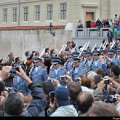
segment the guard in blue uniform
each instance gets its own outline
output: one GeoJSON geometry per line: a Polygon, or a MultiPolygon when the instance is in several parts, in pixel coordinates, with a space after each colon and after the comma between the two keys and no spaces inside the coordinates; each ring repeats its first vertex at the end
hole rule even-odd
{"type": "Polygon", "coordinates": [[[92,71],[95,71],[96,73],[97,68],[102,68],[102,65],[99,59],[100,52],[96,50],[97,51],[93,51],[92,55],[93,53],[93,58],[92,71]]]}
{"type": "Polygon", "coordinates": [[[31,69],[29,76],[33,82],[39,83],[44,82],[48,80],[47,70],[45,66],[44,67],[44,63],[42,63],[42,59],[38,58],[36,58],[33,60],[34,64],[34,65],[31,69]]]}
{"type": "Polygon", "coordinates": [[[67,71],[67,74],[71,75],[71,74],[73,67],[74,60],[73,59],[73,54],[69,54],[67,60],[67,61],[64,65],[67,71]]]}
{"type": "Polygon", "coordinates": [[[13,81],[13,85],[14,91],[23,93],[25,95],[31,95],[30,92],[29,88],[28,90],[28,85],[26,83],[21,77],[17,76],[15,76],[13,81]]]}
{"type": "Polygon", "coordinates": [[[87,65],[85,64],[81,64],[81,59],[78,57],[74,57],[74,66],[72,72],[72,78],[75,82],[78,78],[80,78],[85,74],[88,72],[87,65]]]}
{"type": "Polygon", "coordinates": [[[93,60],[92,52],[87,52],[86,55],[87,58],[85,64],[87,65],[88,69],[88,71],[91,71],[92,70],[93,60]]]}
{"type": "Polygon", "coordinates": [[[83,50],[81,60],[82,64],[86,64],[85,63],[87,59],[87,53],[88,51],[87,50],[83,50]]]}
{"type": "Polygon", "coordinates": [[[111,49],[109,50],[108,51],[108,56],[111,60],[111,63],[112,61],[115,65],[119,66],[120,60],[116,59],[115,56],[115,50],[111,49]]]}
{"type": "Polygon", "coordinates": [[[63,68],[65,67],[61,65],[61,61],[62,62],[60,58],[59,57],[57,58],[53,58],[52,61],[52,69],[50,71],[50,77],[51,79],[54,78],[60,81],[60,84],[62,84],[62,82],[61,77],[67,75],[67,72],[65,68],[63,68]]]}
{"type": "Polygon", "coordinates": [[[118,61],[119,67],[120,65],[120,47],[116,49],[116,54],[115,59],[119,60],[118,61]]]}

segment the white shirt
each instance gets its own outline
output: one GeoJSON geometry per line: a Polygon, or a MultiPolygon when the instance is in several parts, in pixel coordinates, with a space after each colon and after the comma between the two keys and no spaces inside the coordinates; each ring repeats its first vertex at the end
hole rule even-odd
{"type": "Polygon", "coordinates": [[[58,71],[60,68],[60,66],[58,69],[55,69],[55,72],[57,76],[58,71]]]}

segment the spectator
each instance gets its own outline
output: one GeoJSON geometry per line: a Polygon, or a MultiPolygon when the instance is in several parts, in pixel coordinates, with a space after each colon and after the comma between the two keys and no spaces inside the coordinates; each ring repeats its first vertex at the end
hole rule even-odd
{"type": "Polygon", "coordinates": [[[54,91],[55,89],[55,87],[52,82],[48,81],[46,83],[45,81],[42,85],[43,91],[44,91],[47,102],[45,109],[45,115],[46,117],[50,116],[51,113],[48,112],[48,110],[50,103],[50,98],[51,100],[50,96],[50,92],[54,91]]]}
{"type": "Polygon", "coordinates": [[[111,29],[109,29],[109,31],[107,33],[108,43],[112,42],[113,37],[113,33],[111,29]]]}
{"type": "Polygon", "coordinates": [[[55,94],[55,101],[53,107],[54,105],[54,109],[56,107],[55,104],[57,105],[57,109],[50,115],[51,117],[56,116],[72,116],[73,117],[78,116],[78,114],[76,110],[72,104],[70,102],[70,94],[67,88],[63,87],[58,87],[57,89],[56,87],[55,94]]]}
{"type": "Polygon", "coordinates": [[[80,82],[73,82],[69,83],[67,87],[69,91],[70,95],[70,99],[72,104],[73,104],[77,111],[78,111],[78,106],[76,104],[76,99],[79,93],[83,92],[82,91],[81,87],[80,82]]]}
{"type": "Polygon", "coordinates": [[[116,27],[117,27],[116,25],[113,29],[113,35],[115,40],[117,40],[118,36],[118,31],[116,27]]]}
{"type": "Polygon", "coordinates": [[[80,82],[81,84],[82,91],[88,91],[92,93],[93,93],[92,85],[93,83],[91,79],[87,78],[86,74],[85,76],[84,74],[83,77],[82,77],[80,82]]]}
{"type": "Polygon", "coordinates": [[[96,25],[93,19],[91,22],[91,28],[96,28],[96,25]]]}
{"type": "Polygon", "coordinates": [[[120,82],[120,76],[119,78],[120,74],[120,67],[118,66],[112,66],[111,69],[111,75],[119,84],[120,82]]]}
{"type": "Polygon", "coordinates": [[[86,114],[86,116],[102,117],[105,116],[103,117],[107,116],[105,117],[111,117],[109,116],[113,117],[111,116],[117,116],[115,117],[119,116],[119,115],[114,105],[113,105],[109,103],[99,102],[95,102],[92,106],[88,111],[86,114]]]}
{"type": "Polygon", "coordinates": [[[104,77],[105,75],[104,70],[102,68],[98,68],[96,71],[97,74],[101,75],[101,77],[104,77]]]}
{"type": "Polygon", "coordinates": [[[83,24],[81,20],[79,20],[78,27],[76,28],[83,28],[83,24]]]}
{"type": "Polygon", "coordinates": [[[50,55],[51,57],[55,57],[56,53],[55,54],[55,49],[51,49],[50,51],[50,55]]]}
{"type": "Polygon", "coordinates": [[[96,22],[96,27],[97,27],[99,31],[102,25],[102,23],[98,18],[96,22]]]}
{"type": "Polygon", "coordinates": [[[97,84],[103,80],[103,77],[99,74],[95,75],[94,78],[95,88],[97,88],[97,84]]]}
{"type": "Polygon", "coordinates": [[[86,113],[92,105],[94,103],[94,99],[93,95],[89,92],[83,92],[79,93],[79,95],[77,96],[77,100],[76,100],[78,108],[79,108],[80,112],[80,114],[78,115],[86,113]]]}
{"type": "Polygon", "coordinates": [[[89,28],[91,27],[91,21],[89,20],[87,21],[86,22],[86,27],[89,28]]]}
{"type": "Polygon", "coordinates": [[[94,88],[94,84],[95,86],[94,81],[94,76],[98,74],[97,73],[93,71],[89,71],[87,74],[87,78],[90,79],[91,83],[91,88],[94,88]]]}
{"type": "Polygon", "coordinates": [[[113,24],[113,20],[111,19],[109,22],[110,27],[112,28],[113,24]]]}
{"type": "MultiPolygon", "coordinates": [[[[24,79],[28,85],[28,87],[31,91],[31,92],[33,99],[30,105],[27,109],[28,110],[23,111],[23,109],[24,107],[22,98],[16,93],[9,93],[9,94],[5,100],[5,104],[4,111],[2,111],[0,112],[0,116],[39,116],[43,111],[45,107],[46,103],[46,101],[44,97],[44,93],[42,87],[41,89],[41,85],[37,85],[35,84],[30,80],[22,69],[23,68],[19,67],[19,73],[17,70],[17,75],[18,75],[24,79]]],[[[3,81],[4,79],[4,78],[9,76],[9,74],[11,67],[9,66],[5,66],[2,72],[3,73],[2,76],[0,76],[3,81]]]]}

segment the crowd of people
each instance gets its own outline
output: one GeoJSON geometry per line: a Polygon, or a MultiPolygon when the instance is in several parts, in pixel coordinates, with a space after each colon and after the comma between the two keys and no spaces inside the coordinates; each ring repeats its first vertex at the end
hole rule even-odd
{"type": "MultiPolygon", "coordinates": [[[[119,16],[116,14],[114,18],[109,20],[110,19],[106,19],[102,20],[98,19],[96,21],[94,20],[88,20],[85,22],[85,26],[82,21],[83,20],[79,20],[79,21],[77,25],[78,30],[79,32],[79,28],[98,28],[98,32],[100,29],[101,28],[111,28],[111,30],[109,30],[113,33],[110,34],[110,38],[111,37],[117,40],[118,39],[120,39],[120,16],[119,16]]],[[[108,33],[109,35],[109,32],[108,33]]]]}
{"type": "Polygon", "coordinates": [[[79,46],[77,50],[77,46],[73,41],[69,41],[66,43],[66,47],[58,52],[54,49],[46,48],[41,54],[37,51],[25,51],[26,60],[22,60],[19,56],[14,56],[14,53],[10,52],[7,60],[1,59],[0,62],[0,116],[4,117],[9,116],[37,117],[55,117],[59,116],[64,117],[70,116],[74,117],[83,116],[81,117],[96,116],[120,116],[120,40],[110,42],[106,42],[104,39],[100,47],[91,48],[89,45],[79,46]]]}

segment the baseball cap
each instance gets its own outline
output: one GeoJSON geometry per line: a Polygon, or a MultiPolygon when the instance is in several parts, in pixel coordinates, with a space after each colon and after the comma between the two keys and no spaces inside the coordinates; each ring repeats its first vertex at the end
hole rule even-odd
{"type": "Polygon", "coordinates": [[[68,89],[62,86],[58,87],[57,87],[55,91],[55,98],[56,98],[59,105],[59,106],[63,106],[70,105],[70,94],[68,89]]]}

